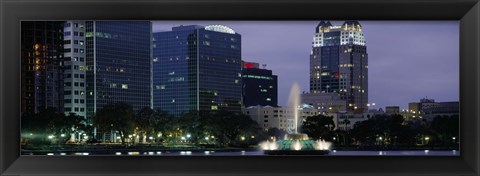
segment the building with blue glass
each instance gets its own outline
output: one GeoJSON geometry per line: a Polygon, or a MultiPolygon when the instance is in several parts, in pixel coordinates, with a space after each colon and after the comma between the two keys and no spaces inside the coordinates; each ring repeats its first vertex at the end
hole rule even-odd
{"type": "Polygon", "coordinates": [[[340,26],[333,25],[328,21],[321,21],[316,28],[314,34],[310,59],[310,93],[316,94],[323,93],[335,93],[339,95],[341,99],[346,102],[346,110],[352,112],[364,112],[368,111],[368,56],[365,38],[362,27],[358,21],[346,21],[340,26]]]}
{"type": "MultiPolygon", "coordinates": [[[[151,60],[152,52],[151,48],[152,44],[152,25],[150,21],[85,21],[86,58],[86,96],[87,117],[92,117],[96,111],[100,109],[106,104],[122,102],[131,105],[135,111],[145,107],[151,107],[151,60]]],[[[79,66],[78,69],[83,69],[79,66]]]]}
{"type": "Polygon", "coordinates": [[[260,68],[258,63],[250,62],[242,61],[242,82],[243,86],[242,95],[243,106],[246,107],[261,105],[259,106],[267,106],[278,107],[278,86],[277,75],[273,75],[271,70],[264,68],[260,68]]]}
{"type": "Polygon", "coordinates": [[[232,29],[226,26],[220,25],[212,25],[206,26],[190,25],[173,27],[171,31],[153,33],[153,107],[158,108],[174,115],[178,115],[192,111],[206,111],[225,110],[233,112],[241,112],[242,85],[241,80],[241,35],[237,33],[232,29]]]}

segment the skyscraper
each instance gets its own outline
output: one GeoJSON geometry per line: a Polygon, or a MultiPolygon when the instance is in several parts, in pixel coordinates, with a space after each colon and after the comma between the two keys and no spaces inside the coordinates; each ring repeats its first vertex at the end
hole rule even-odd
{"type": "Polygon", "coordinates": [[[264,69],[260,68],[258,63],[248,62],[242,61],[243,65],[242,72],[242,81],[243,87],[242,94],[243,106],[245,107],[261,105],[262,106],[271,106],[275,107],[278,106],[278,98],[277,100],[278,92],[278,86],[277,75],[273,75],[272,70],[264,69]]]}
{"type": "Polygon", "coordinates": [[[338,93],[341,99],[346,101],[347,111],[356,112],[364,112],[368,110],[367,106],[368,98],[368,57],[365,38],[362,27],[358,21],[346,21],[340,26],[334,26],[328,21],[321,21],[316,27],[313,39],[313,45],[310,57],[310,93],[338,93]]]}
{"type": "Polygon", "coordinates": [[[146,107],[151,107],[151,37],[152,25],[150,21],[85,21],[86,53],[86,97],[87,117],[92,117],[96,111],[101,109],[105,104],[122,102],[129,104],[136,110],[146,107]]]}
{"type": "Polygon", "coordinates": [[[175,115],[179,115],[190,111],[203,110],[225,110],[235,112],[241,112],[241,93],[242,89],[241,76],[241,35],[237,33],[232,29],[226,26],[220,25],[212,25],[206,26],[191,25],[185,26],[172,27],[172,31],[154,33],[153,56],[153,107],[161,109],[175,115]]]}
{"type": "Polygon", "coordinates": [[[64,63],[65,67],[64,80],[64,96],[65,114],[73,113],[86,118],[86,83],[85,85],[86,77],[86,64],[85,60],[86,56],[85,39],[85,21],[67,21],[64,25],[64,63]]]}
{"type": "Polygon", "coordinates": [[[29,21],[21,21],[21,79],[21,113],[27,112],[36,113],[40,110],[51,107],[60,112],[64,112],[63,90],[63,22],[29,21]]]}

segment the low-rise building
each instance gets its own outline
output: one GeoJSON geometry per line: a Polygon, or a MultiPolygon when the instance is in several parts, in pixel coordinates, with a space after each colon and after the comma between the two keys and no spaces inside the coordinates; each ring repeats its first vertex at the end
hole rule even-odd
{"type": "Polygon", "coordinates": [[[308,117],[317,115],[320,113],[312,106],[306,105],[302,105],[297,108],[298,112],[298,121],[299,122],[295,123],[294,111],[292,107],[283,107],[261,106],[253,106],[247,107],[242,110],[244,114],[249,116],[259,124],[265,131],[272,128],[276,128],[291,133],[295,132],[295,125],[301,126],[304,119],[308,117]]]}
{"type": "Polygon", "coordinates": [[[341,98],[338,93],[304,93],[302,94],[301,95],[301,99],[303,103],[310,105],[317,109],[320,112],[331,113],[343,111],[346,111],[347,105],[346,101],[341,99],[341,98]]]}
{"type": "Polygon", "coordinates": [[[407,118],[420,118],[425,119],[428,121],[434,120],[433,119],[438,116],[443,116],[445,115],[450,116],[455,115],[459,115],[459,102],[457,101],[443,102],[437,102],[433,99],[422,98],[419,102],[415,102],[409,103],[409,108],[406,113],[405,112],[407,118]]]}
{"type": "Polygon", "coordinates": [[[400,114],[400,107],[398,106],[386,106],[385,110],[387,111],[385,113],[388,115],[400,114]]]}

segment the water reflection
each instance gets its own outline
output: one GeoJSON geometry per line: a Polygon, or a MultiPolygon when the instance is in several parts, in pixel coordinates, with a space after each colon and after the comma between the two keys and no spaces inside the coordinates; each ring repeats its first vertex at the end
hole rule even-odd
{"type": "MultiPolygon", "coordinates": [[[[23,155],[41,155],[56,156],[75,155],[84,156],[91,155],[89,156],[102,155],[132,156],[141,155],[160,156],[243,156],[253,156],[264,155],[264,152],[260,150],[256,151],[247,151],[244,150],[240,151],[151,151],[141,152],[137,151],[125,152],[120,152],[120,151],[108,153],[82,152],[75,152],[67,153],[69,152],[47,153],[23,153],[23,155]]],[[[405,151],[345,151],[333,150],[326,156],[330,155],[334,156],[338,155],[343,156],[426,156],[424,155],[433,156],[459,156],[460,152],[457,150],[440,151],[432,150],[405,151]]]]}

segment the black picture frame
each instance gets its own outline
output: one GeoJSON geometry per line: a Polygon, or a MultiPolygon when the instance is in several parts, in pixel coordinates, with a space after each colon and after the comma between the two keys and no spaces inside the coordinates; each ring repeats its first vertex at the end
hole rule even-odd
{"type": "Polygon", "coordinates": [[[117,1],[95,0],[0,0],[0,106],[0,175],[278,175],[466,175],[480,175],[479,111],[480,69],[480,5],[477,0],[175,0],[123,0],[117,1]],[[460,157],[430,156],[337,156],[333,157],[315,156],[168,156],[161,157],[149,156],[20,156],[20,39],[20,21],[25,20],[322,20],[320,19],[339,20],[353,19],[358,20],[460,20],[460,26],[460,148],[460,157]]]}

